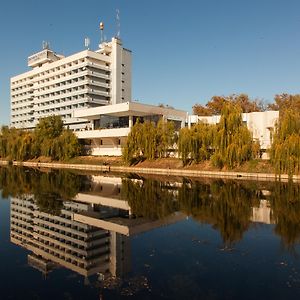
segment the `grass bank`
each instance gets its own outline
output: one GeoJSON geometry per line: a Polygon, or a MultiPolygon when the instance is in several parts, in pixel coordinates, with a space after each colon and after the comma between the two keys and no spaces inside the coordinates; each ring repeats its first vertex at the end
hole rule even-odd
{"type": "MultiPolygon", "coordinates": [[[[102,172],[135,173],[170,176],[198,177],[221,178],[227,178],[245,180],[255,180],[270,181],[279,180],[286,181],[290,178],[285,174],[281,174],[280,178],[275,174],[274,170],[268,161],[264,160],[256,160],[245,163],[239,167],[234,169],[220,169],[213,166],[208,162],[203,162],[199,164],[192,164],[183,166],[181,160],[175,158],[171,158],[151,160],[146,160],[133,166],[126,165],[120,157],[86,157],[79,157],[63,162],[52,161],[46,157],[42,157],[24,162],[20,162],[14,161],[9,163],[16,165],[40,168],[56,168],[73,169],[96,172],[102,172]]],[[[293,175],[293,181],[300,182],[300,175],[293,175]]],[[[9,162],[3,160],[3,164],[9,162]]]]}

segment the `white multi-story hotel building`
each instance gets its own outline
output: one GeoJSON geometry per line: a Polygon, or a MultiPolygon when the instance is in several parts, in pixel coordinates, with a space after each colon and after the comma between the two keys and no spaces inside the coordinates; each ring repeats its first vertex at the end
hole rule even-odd
{"type": "Polygon", "coordinates": [[[81,118],[73,117],[72,112],[80,108],[86,108],[114,104],[131,101],[131,51],[123,48],[120,39],[116,38],[112,38],[111,42],[104,42],[100,44],[100,48],[96,51],[87,50],[65,57],[54,52],[46,47],[40,52],[28,57],[28,65],[32,70],[11,78],[11,127],[30,129],[35,127],[39,119],[51,115],[61,115],[65,125],[71,129],[76,130],[86,127],[87,121],[81,118]]]}
{"type": "MultiPolygon", "coordinates": [[[[65,125],[76,132],[78,138],[87,142],[91,155],[105,155],[120,156],[128,135],[137,119],[157,122],[161,118],[175,122],[177,131],[181,127],[202,121],[214,124],[219,122],[220,116],[205,117],[190,115],[186,112],[168,107],[162,107],[133,102],[131,98],[131,51],[123,48],[120,38],[114,38],[109,42],[102,42],[99,49],[95,51],[85,50],[67,57],[57,54],[46,47],[40,52],[28,57],[28,65],[33,70],[11,78],[11,126],[18,128],[31,129],[35,127],[39,119],[51,115],[60,115],[65,125]]],[[[270,147],[272,134],[278,115],[278,111],[243,113],[243,120],[253,134],[253,139],[259,142],[263,151],[270,147]]]]}

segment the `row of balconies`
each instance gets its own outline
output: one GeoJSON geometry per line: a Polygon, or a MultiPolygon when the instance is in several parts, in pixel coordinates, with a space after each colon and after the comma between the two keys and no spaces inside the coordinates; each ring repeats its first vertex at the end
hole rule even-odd
{"type": "MultiPolygon", "coordinates": [[[[30,77],[26,77],[22,79],[14,81],[13,80],[11,84],[13,93],[17,91],[18,91],[19,88],[26,90],[24,89],[32,90],[32,87],[33,83],[38,83],[39,85],[45,83],[45,87],[49,81],[52,85],[55,81],[60,82],[61,82],[61,75],[66,74],[64,73],[68,72],[87,66],[91,66],[96,67],[103,70],[110,70],[109,66],[106,66],[86,61],[84,57],[84,61],[80,63],[68,63],[69,65],[68,66],[64,66],[64,65],[39,73],[36,75],[30,75],[30,77]],[[48,80],[46,83],[42,81],[46,80],[47,78],[48,80]],[[54,72],[56,72],[54,77],[53,74],[54,72]]],[[[78,75],[73,74],[76,75],[73,77],[78,77],[78,75]]]]}
{"type": "Polygon", "coordinates": [[[86,85],[81,84],[81,85],[74,87],[69,87],[62,89],[58,90],[60,91],[55,91],[49,90],[46,94],[38,93],[37,94],[43,95],[41,96],[35,95],[37,100],[43,101],[46,97],[47,100],[49,97],[53,97],[59,95],[63,95],[74,92],[79,90],[80,91],[85,89],[89,87],[86,85]]]}
{"type": "Polygon", "coordinates": [[[58,95],[63,95],[77,91],[83,90],[86,89],[90,89],[102,92],[107,92],[107,88],[108,90],[110,88],[109,84],[96,84],[86,81],[84,82],[80,82],[80,84],[79,84],[68,86],[64,88],[60,88],[54,89],[45,94],[37,92],[34,95],[37,100],[41,100],[58,95]],[[105,89],[105,91],[101,91],[95,87],[99,87],[105,89]]]}
{"type": "Polygon", "coordinates": [[[68,241],[62,238],[56,238],[58,237],[54,235],[50,236],[47,236],[38,232],[34,232],[34,237],[39,241],[46,245],[48,245],[56,248],[57,249],[63,250],[67,253],[80,257],[81,256],[87,256],[88,254],[83,245],[79,245],[76,243],[68,241]]]}
{"type": "Polygon", "coordinates": [[[13,96],[11,98],[12,104],[14,104],[20,102],[20,103],[25,100],[26,102],[29,99],[33,98],[34,95],[32,94],[34,93],[28,92],[21,95],[13,96]]]}
{"type": "Polygon", "coordinates": [[[11,115],[12,119],[16,119],[11,121],[14,121],[18,123],[19,122],[26,122],[32,119],[32,114],[26,113],[28,114],[16,115],[12,115],[12,117],[11,115]]]}
{"type": "Polygon", "coordinates": [[[54,234],[57,238],[64,239],[67,243],[71,244],[69,243],[75,244],[82,247],[86,247],[87,243],[86,241],[82,240],[80,240],[71,236],[66,235],[62,233],[56,232],[55,231],[55,235],[53,231],[43,226],[39,225],[35,225],[34,230],[38,232],[43,235],[49,236],[53,236],[54,234]]]}
{"type": "Polygon", "coordinates": [[[12,88],[16,89],[17,88],[29,85],[31,85],[33,82],[34,75],[29,75],[31,76],[27,77],[14,81],[11,82],[11,84],[12,88]]]}
{"type": "MultiPolygon", "coordinates": [[[[90,88],[84,88],[86,89],[76,90],[78,91],[73,91],[59,95],[49,96],[47,98],[47,102],[58,100],[62,98],[65,98],[75,96],[84,95],[90,93],[91,93],[102,96],[109,97],[111,92],[97,91],[90,88]],[[63,95],[64,97],[61,96],[63,95]]],[[[35,99],[35,103],[45,103],[45,99],[35,99]]]]}
{"type": "Polygon", "coordinates": [[[21,94],[25,92],[30,92],[34,90],[33,84],[31,83],[32,84],[27,84],[24,86],[23,86],[16,88],[11,88],[11,94],[12,96],[15,95],[21,94]]]}
{"type": "Polygon", "coordinates": [[[83,258],[78,255],[67,254],[65,251],[66,250],[62,250],[56,245],[46,245],[43,243],[37,240],[35,240],[34,243],[35,243],[34,248],[37,248],[44,251],[45,252],[58,258],[73,264],[77,266],[84,266],[86,262],[83,258]]]}
{"type": "Polygon", "coordinates": [[[30,106],[26,106],[15,109],[12,109],[12,116],[16,116],[14,117],[30,114],[32,114],[34,111],[33,105],[28,105],[30,106]]]}
{"type": "Polygon", "coordinates": [[[57,219],[55,224],[55,219],[49,219],[49,221],[48,221],[41,219],[37,219],[35,220],[36,224],[48,226],[50,228],[56,231],[61,231],[68,235],[69,234],[73,235],[77,237],[85,238],[87,237],[87,233],[72,228],[72,224],[74,227],[74,221],[65,220],[67,221],[66,223],[64,219],[60,221],[58,220],[57,219]]]}
{"type": "Polygon", "coordinates": [[[71,72],[77,69],[77,70],[86,66],[87,64],[88,63],[84,61],[76,64],[72,64],[72,62],[68,63],[67,65],[63,65],[56,67],[56,71],[55,69],[50,69],[43,71],[42,71],[35,76],[35,80],[34,81],[40,83],[38,84],[46,83],[46,81],[51,81],[56,79],[60,79],[62,74],[64,78],[65,77],[64,75],[69,72],[71,72]]]}
{"type": "Polygon", "coordinates": [[[81,73],[77,73],[70,76],[66,76],[62,78],[55,79],[46,83],[42,84],[37,83],[34,85],[35,89],[41,89],[45,88],[50,89],[54,87],[57,84],[71,80],[78,79],[83,77],[84,79],[85,75],[84,72],[87,72],[85,71],[81,73]]]}
{"type": "Polygon", "coordinates": [[[82,76],[82,77],[69,80],[63,83],[62,82],[58,83],[55,84],[48,88],[44,90],[43,90],[39,87],[37,87],[34,93],[34,96],[39,96],[44,95],[49,93],[49,90],[52,94],[54,92],[58,92],[63,91],[68,89],[85,85],[90,85],[90,84],[101,87],[108,88],[110,87],[110,84],[93,80],[91,80],[86,76],[82,76]]]}
{"type": "Polygon", "coordinates": [[[10,229],[10,233],[11,237],[16,238],[16,239],[24,241],[25,240],[28,238],[32,239],[32,232],[27,230],[21,229],[23,228],[17,228],[19,227],[15,225],[11,225],[10,229]]]}
{"type": "Polygon", "coordinates": [[[15,120],[17,121],[12,120],[11,123],[12,126],[18,128],[25,128],[23,129],[34,128],[36,125],[36,123],[34,119],[30,119],[32,120],[23,121],[19,121],[15,120]]]}
{"type": "Polygon", "coordinates": [[[70,73],[74,71],[79,70],[76,72],[80,72],[84,70],[81,69],[84,68],[88,66],[92,66],[106,71],[111,69],[110,68],[109,66],[104,66],[99,64],[95,64],[91,62],[86,61],[81,63],[76,64],[68,63],[73,65],[70,65],[68,67],[60,66],[55,70],[50,70],[52,69],[39,73],[39,75],[35,78],[37,78],[36,82],[40,84],[46,83],[45,81],[46,79],[48,83],[49,82],[53,80],[60,79],[60,81],[62,77],[66,77],[71,75],[70,73]]]}
{"type": "Polygon", "coordinates": [[[33,230],[33,225],[29,224],[28,222],[13,218],[12,218],[10,223],[12,228],[12,226],[14,226],[20,230],[25,230],[28,232],[26,233],[31,233],[33,230]]]}
{"type": "Polygon", "coordinates": [[[37,97],[41,95],[44,95],[46,90],[46,93],[60,92],[65,90],[77,87],[86,85],[88,83],[88,79],[84,79],[86,76],[83,76],[83,79],[78,78],[77,77],[77,81],[73,82],[72,81],[76,79],[69,80],[72,82],[71,83],[65,82],[64,84],[62,83],[57,83],[48,88],[44,89],[42,89],[39,87],[35,90],[34,95],[35,96],[37,97]]]}

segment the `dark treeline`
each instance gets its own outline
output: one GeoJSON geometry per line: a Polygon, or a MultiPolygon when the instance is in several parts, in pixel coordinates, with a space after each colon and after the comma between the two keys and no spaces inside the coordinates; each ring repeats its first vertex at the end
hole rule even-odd
{"type": "Polygon", "coordinates": [[[26,160],[43,156],[50,157],[54,160],[66,160],[81,154],[81,147],[77,138],[72,131],[64,128],[63,123],[60,116],[50,116],[40,120],[36,127],[33,131],[17,129],[15,128],[2,127],[0,134],[0,157],[13,160],[26,160]]]}

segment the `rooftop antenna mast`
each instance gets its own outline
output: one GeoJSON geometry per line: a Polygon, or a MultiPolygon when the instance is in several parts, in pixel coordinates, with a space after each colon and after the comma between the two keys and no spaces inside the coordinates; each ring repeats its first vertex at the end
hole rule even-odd
{"type": "Polygon", "coordinates": [[[101,33],[100,40],[101,45],[102,44],[104,40],[103,37],[104,23],[102,22],[101,21],[99,25],[100,31],[100,35],[101,33]]]}
{"type": "Polygon", "coordinates": [[[119,9],[116,9],[116,18],[117,34],[116,36],[119,40],[120,38],[120,26],[121,28],[120,21],[120,13],[119,9]]]}
{"type": "Polygon", "coordinates": [[[89,49],[90,46],[90,41],[89,37],[85,37],[84,42],[85,47],[88,51],[90,48],[89,49]]]}
{"type": "Polygon", "coordinates": [[[49,47],[49,42],[47,41],[43,41],[42,44],[42,49],[44,50],[48,49],[47,50],[51,47],[49,47]]]}

